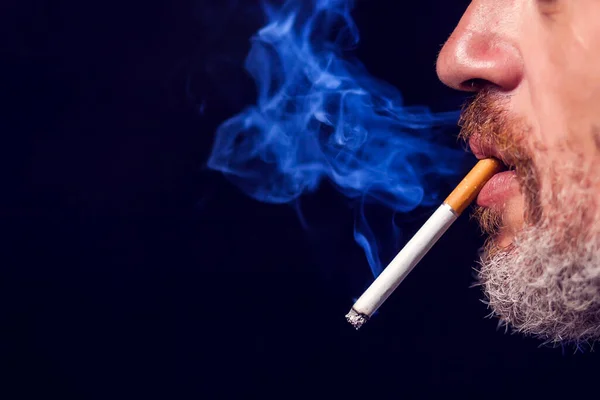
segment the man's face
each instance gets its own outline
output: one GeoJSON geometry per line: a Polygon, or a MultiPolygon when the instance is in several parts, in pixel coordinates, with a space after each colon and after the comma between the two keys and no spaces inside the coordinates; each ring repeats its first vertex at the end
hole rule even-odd
{"type": "Polygon", "coordinates": [[[500,318],[522,332],[540,337],[552,343],[600,339],[600,0],[473,0],[454,32],[440,53],[437,65],[438,75],[444,83],[459,90],[478,92],[472,101],[465,109],[461,120],[462,134],[478,158],[494,156],[503,160],[510,170],[493,178],[480,193],[477,214],[490,239],[486,245],[479,275],[491,307],[500,318]]]}

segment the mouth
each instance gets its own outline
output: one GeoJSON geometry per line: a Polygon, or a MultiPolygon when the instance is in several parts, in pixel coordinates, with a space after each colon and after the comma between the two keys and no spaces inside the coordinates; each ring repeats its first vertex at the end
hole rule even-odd
{"type": "Polygon", "coordinates": [[[516,178],[515,165],[510,162],[508,157],[495,147],[485,143],[475,136],[469,140],[469,145],[473,153],[477,159],[491,158],[495,158],[501,161],[505,166],[505,170],[496,174],[484,185],[477,198],[477,205],[487,208],[491,208],[496,210],[501,211],[505,208],[510,198],[519,194],[519,185],[516,178]]]}

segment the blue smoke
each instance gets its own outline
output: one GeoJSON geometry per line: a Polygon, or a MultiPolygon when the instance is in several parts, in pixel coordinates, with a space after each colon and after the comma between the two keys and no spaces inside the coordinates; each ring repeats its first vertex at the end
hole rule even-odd
{"type": "Polygon", "coordinates": [[[316,191],[321,182],[327,179],[346,196],[361,201],[353,235],[364,251],[375,277],[382,271],[378,241],[365,216],[363,206],[366,202],[383,204],[396,212],[409,212],[419,206],[430,206],[440,203],[432,181],[456,176],[464,152],[436,143],[440,128],[455,125],[458,112],[436,114],[423,107],[405,106],[400,92],[392,86],[369,75],[364,66],[349,54],[359,43],[358,30],[351,16],[352,0],[288,0],[276,5],[262,2],[267,23],[252,39],[252,45],[244,66],[256,82],[258,96],[256,103],[223,123],[218,129],[208,166],[223,173],[248,195],[262,202],[275,203],[291,203],[304,193],[316,191]]]}

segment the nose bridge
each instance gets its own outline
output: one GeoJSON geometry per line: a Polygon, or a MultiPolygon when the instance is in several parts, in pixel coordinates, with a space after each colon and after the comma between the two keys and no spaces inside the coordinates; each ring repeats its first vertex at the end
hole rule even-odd
{"type": "Polygon", "coordinates": [[[471,3],[454,31],[440,52],[437,64],[438,77],[447,85],[456,89],[470,91],[475,90],[470,82],[477,82],[496,86],[503,91],[511,91],[517,87],[522,78],[522,61],[518,47],[517,37],[519,13],[515,6],[515,1],[493,0],[476,0],[471,3]]]}
{"type": "Polygon", "coordinates": [[[499,33],[507,28],[511,20],[511,10],[512,8],[510,2],[502,0],[475,0],[470,3],[458,26],[464,25],[464,29],[472,32],[489,33],[487,34],[499,33]]]}

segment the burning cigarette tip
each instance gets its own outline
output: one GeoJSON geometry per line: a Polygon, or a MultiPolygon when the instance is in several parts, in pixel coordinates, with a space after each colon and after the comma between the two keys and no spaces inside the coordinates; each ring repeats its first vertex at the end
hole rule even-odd
{"type": "Polygon", "coordinates": [[[357,330],[361,328],[363,324],[364,324],[368,321],[368,317],[366,315],[358,313],[358,312],[353,309],[351,309],[349,313],[346,316],[347,321],[357,330]]]}

